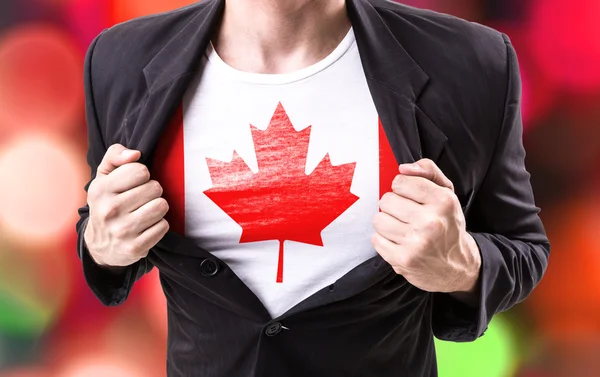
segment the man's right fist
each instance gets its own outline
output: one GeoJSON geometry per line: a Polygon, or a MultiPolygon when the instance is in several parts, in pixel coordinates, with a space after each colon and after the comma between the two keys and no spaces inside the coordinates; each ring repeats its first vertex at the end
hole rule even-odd
{"type": "Polygon", "coordinates": [[[84,234],[84,239],[91,256],[97,264],[107,267],[122,267],[131,265],[147,255],[150,249],[159,242],[169,229],[169,225],[164,217],[169,208],[167,201],[161,197],[163,190],[158,182],[150,179],[150,173],[145,165],[137,162],[141,155],[140,151],[127,149],[122,144],[114,144],[109,147],[97,170],[97,175],[88,188],[87,201],[89,208],[89,219],[84,234]]]}

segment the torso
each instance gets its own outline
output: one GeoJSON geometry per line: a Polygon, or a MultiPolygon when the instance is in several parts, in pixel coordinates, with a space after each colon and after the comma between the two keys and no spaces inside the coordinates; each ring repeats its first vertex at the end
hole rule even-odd
{"type": "Polygon", "coordinates": [[[315,292],[331,284],[362,262],[377,254],[369,241],[374,230],[370,221],[378,210],[379,197],[391,189],[391,181],[398,171],[391,149],[380,124],[366,81],[352,30],[339,46],[325,59],[314,65],[289,74],[254,74],[237,71],[225,64],[212,48],[208,49],[201,74],[190,85],[179,108],[157,147],[152,174],[162,185],[171,209],[167,215],[172,229],[194,240],[198,245],[224,261],[257,296],[274,318],[315,292]]]}

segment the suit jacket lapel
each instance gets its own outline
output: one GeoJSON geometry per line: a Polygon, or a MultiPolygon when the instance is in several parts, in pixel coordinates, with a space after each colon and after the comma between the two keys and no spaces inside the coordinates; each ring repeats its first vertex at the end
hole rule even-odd
{"type": "MultiPolygon", "coordinates": [[[[390,31],[370,0],[347,0],[348,14],[354,29],[363,67],[369,88],[384,129],[398,163],[412,162],[425,157],[436,161],[440,155],[447,139],[443,134],[418,107],[417,102],[419,96],[428,82],[429,77],[410,56],[390,31]]],[[[397,22],[403,22],[399,16],[397,22]]],[[[412,32],[407,28],[406,33],[412,32]]]]}
{"type": "Polygon", "coordinates": [[[143,71],[146,81],[148,92],[130,138],[134,148],[142,152],[140,162],[151,165],[153,151],[158,139],[169,123],[177,107],[181,102],[187,88],[195,75],[199,73],[201,59],[221,18],[224,7],[224,0],[205,0],[195,5],[198,9],[197,13],[191,21],[168,43],[160,51],[146,66],[143,71]]]}

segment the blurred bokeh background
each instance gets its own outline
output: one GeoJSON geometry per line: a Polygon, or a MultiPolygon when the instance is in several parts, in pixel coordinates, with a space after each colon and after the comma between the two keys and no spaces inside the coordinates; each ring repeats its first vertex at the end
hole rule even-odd
{"type": "MultiPolygon", "coordinates": [[[[166,309],[155,270],[140,281],[124,306],[104,308],[86,287],[75,251],[77,208],[85,204],[84,186],[90,174],[85,158],[87,145],[83,95],[83,58],[90,41],[104,28],[131,18],[183,6],[193,2],[189,0],[0,0],[0,377],[165,377],[166,309]]],[[[510,35],[519,56],[523,81],[523,111],[528,168],[531,172],[537,203],[553,245],[549,268],[542,283],[526,302],[495,318],[487,334],[474,343],[456,344],[437,341],[440,377],[600,377],[600,0],[405,0],[410,5],[442,11],[493,27],[510,35]]]]}

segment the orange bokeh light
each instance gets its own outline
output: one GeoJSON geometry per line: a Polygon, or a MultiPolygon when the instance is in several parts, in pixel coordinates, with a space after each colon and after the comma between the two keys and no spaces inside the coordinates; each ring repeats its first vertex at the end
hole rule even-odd
{"type": "Polygon", "coordinates": [[[114,23],[119,23],[134,18],[167,11],[195,3],[198,1],[190,0],[172,0],[168,1],[162,0],[129,0],[125,1],[121,0],[110,0],[111,20],[114,23]]]}
{"type": "Polygon", "coordinates": [[[546,217],[546,227],[552,244],[549,267],[540,284],[525,303],[539,326],[548,337],[580,337],[587,333],[590,336],[600,336],[600,275],[598,271],[600,267],[600,239],[597,234],[600,227],[600,198],[589,196],[573,200],[546,217]]]}
{"type": "Polygon", "coordinates": [[[11,29],[0,37],[0,128],[3,134],[10,134],[32,128],[63,129],[77,125],[83,110],[83,57],[69,35],[55,26],[43,24],[27,24],[11,29]]]}

